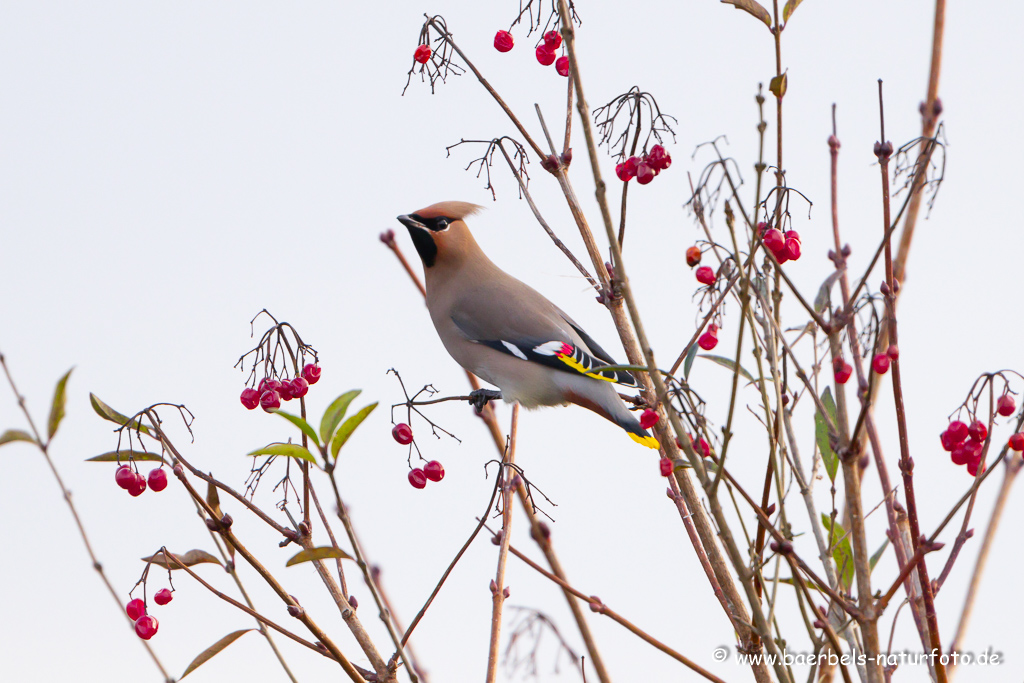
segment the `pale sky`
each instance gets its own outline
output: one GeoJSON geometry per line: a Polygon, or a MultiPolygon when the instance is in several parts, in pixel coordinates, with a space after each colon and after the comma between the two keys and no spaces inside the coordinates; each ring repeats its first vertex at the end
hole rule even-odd
{"type": "MultiPolygon", "coordinates": [[[[254,448],[295,434],[283,419],[243,409],[237,399],[246,378],[232,364],[251,347],[249,321],[262,307],[295,325],[320,353],[324,377],[307,396],[313,416],[344,390],[362,388],[357,404],[382,403],[344,449],[338,475],[356,526],[402,620],[408,624],[472,529],[491,492],[481,466],[496,455],[488,434],[463,406],[443,403],[428,414],[463,441],[431,439],[423,423],[413,424],[425,454],[446,466],[445,480],[417,492],[406,483],[406,450],[391,440],[388,406],[402,399],[391,366],[414,388],[430,382],[446,395],[466,392],[466,379],[439,342],[417,292],[377,235],[392,227],[408,257],[420,263],[396,216],[448,198],[476,202],[488,209],[470,224],[490,258],[562,307],[618,358],[624,357],[606,312],[534,220],[507,173],[495,167],[496,203],[467,165],[477,154],[448,144],[516,132],[471,74],[431,89],[417,81],[400,97],[424,12],[443,14],[461,46],[539,140],[534,102],[561,136],[566,81],[538,64],[521,26],[512,53],[498,54],[491,45],[495,31],[511,24],[518,2],[386,3],[140,2],[5,2],[0,23],[0,348],[37,421],[45,423],[54,382],[72,365],[67,416],[51,449],[108,575],[125,597],[158,547],[213,549],[181,486],[133,499],[114,485],[112,466],[82,462],[117,445],[111,429],[89,409],[89,391],[124,413],[158,401],[184,402],[196,416],[194,441],[172,427],[191,462],[241,487],[254,448]]],[[[1024,141],[1009,129],[1024,106],[1014,65],[1024,64],[1024,8],[949,3],[941,88],[948,150],[946,179],[929,220],[919,222],[900,305],[902,365],[922,527],[929,534],[972,480],[939,449],[938,434],[979,373],[1022,364],[1019,287],[1024,238],[1015,225],[1024,141]]],[[[712,0],[632,4],[579,1],[579,47],[586,94],[593,108],[638,84],[678,119],[673,166],[648,186],[631,188],[625,255],[647,330],[662,366],[670,364],[692,333],[696,312],[693,277],[681,254],[700,234],[682,206],[707,157],[690,158],[697,144],[724,134],[745,178],[752,179],[757,150],[755,92],[775,74],[772,37],[757,20],[712,0]]],[[[749,668],[711,658],[714,647],[734,644],[731,627],[711,594],[651,455],[612,425],[577,407],[523,413],[517,461],[552,500],[553,542],[572,583],[726,680],[750,680],[749,668]]],[[[840,3],[810,0],[800,5],[783,36],[783,66],[789,70],[784,120],[787,181],[815,202],[812,211],[793,210],[805,256],[788,271],[810,296],[831,271],[827,140],[832,103],[838,104],[841,227],[858,277],[882,234],[878,171],[871,149],[878,137],[877,78],[885,79],[887,136],[898,146],[918,135],[931,45],[933,3],[923,1],[840,3]]],[[[0,582],[5,588],[0,629],[0,677],[11,682],[158,680],[157,672],[95,575],[45,461],[27,445],[3,446],[0,513],[7,522],[0,582]]],[[[433,682],[483,679],[496,548],[482,537],[469,549],[412,640],[433,682]]],[[[963,650],[1005,652],[1006,665],[961,673],[960,680],[1021,681],[1015,529],[1024,505],[1011,493],[963,650]]],[[[253,621],[181,575],[172,604],[152,609],[162,625],[152,644],[175,677],[204,647],[253,621]]],[[[311,567],[284,568],[292,552],[239,507],[226,504],[239,534],[360,665],[366,664],[311,567]]],[[[675,681],[694,676],[608,619],[586,613],[613,679],[675,681]]],[[[951,640],[1001,475],[998,471],[981,490],[971,524],[976,530],[936,601],[943,643],[951,640]]],[[[266,645],[251,633],[190,676],[191,681],[286,680],[266,645]]],[[[584,650],[560,591],[522,563],[509,558],[510,603],[546,611],[576,651],[584,650]]],[[[531,189],[548,222],[582,260],[586,254],[556,184],[534,162],[531,189]]],[[[743,409],[731,468],[750,489],[759,489],[764,469],[761,433],[743,409]]],[[[724,423],[731,373],[698,360],[689,380],[708,401],[708,418],[724,423]]],[[[338,677],[337,667],[280,637],[276,639],[300,681],[338,677]]],[[[595,228],[600,222],[578,122],[570,176],[595,228]]],[[[267,615],[302,630],[248,568],[241,569],[246,585],[267,615]]],[[[882,391],[877,412],[892,476],[898,453],[890,392],[882,391]]],[[[348,579],[373,638],[390,654],[370,596],[352,568],[348,579]]],[[[0,430],[26,426],[6,385],[0,388],[0,430]]],[[[894,632],[894,651],[921,647],[905,609],[894,632]]],[[[888,586],[897,571],[891,549],[876,568],[877,586],[888,586]]],[[[517,512],[512,544],[540,559],[517,512]]],[[[962,515],[942,535],[948,549],[929,557],[933,575],[941,569],[962,515]]],[[[809,404],[796,419],[808,454],[814,437],[809,404]]],[[[780,617],[804,650],[791,594],[780,617]]],[[[736,306],[730,306],[719,349],[734,349],[736,306]]],[[[868,519],[869,546],[882,544],[884,521],[880,510],[868,519]]],[[[538,680],[555,680],[550,642],[538,660],[538,680]]],[[[865,509],[882,500],[873,466],[867,473],[865,509]]],[[[207,565],[202,576],[234,595],[230,577],[207,565]]],[[[895,681],[926,681],[925,667],[906,666],[895,681]]],[[[827,478],[815,488],[819,509],[831,508],[827,478]]],[[[791,518],[806,532],[806,515],[794,491],[791,518]]],[[[809,560],[817,553],[807,534],[796,547],[809,560]]],[[[256,499],[270,510],[277,499],[267,486],[256,499]]],[[[792,327],[807,318],[786,302],[792,327]]],[[[602,156],[602,172],[611,180],[614,162],[602,156]]],[[[562,680],[579,680],[562,659],[562,680]]],[[[887,643],[893,609],[882,619],[887,643]]],[[[759,401],[748,387],[743,405],[759,401]]]]}

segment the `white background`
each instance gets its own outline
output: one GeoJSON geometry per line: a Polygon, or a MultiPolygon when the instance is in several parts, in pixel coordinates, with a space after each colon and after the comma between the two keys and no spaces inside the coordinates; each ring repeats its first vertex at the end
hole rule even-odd
{"type": "MultiPolygon", "coordinates": [[[[610,321],[576,272],[540,230],[506,174],[496,168],[497,203],[465,166],[476,153],[444,148],[458,140],[516,133],[471,75],[451,80],[433,95],[418,81],[400,98],[424,11],[443,13],[457,40],[539,140],[534,103],[561,129],[565,80],[537,64],[522,26],[513,52],[497,54],[490,42],[515,17],[516,2],[384,3],[177,2],[3,3],[0,39],[0,347],[36,419],[44,424],[54,381],[72,365],[67,416],[51,449],[111,580],[126,595],[144,566],[137,559],[158,549],[213,548],[180,486],[133,500],[113,484],[113,467],[82,462],[115,446],[110,426],[88,407],[90,390],[125,413],[157,401],[185,402],[196,415],[194,444],[174,428],[191,461],[240,486],[248,469],[247,450],[291,434],[285,421],[238,405],[245,376],[231,366],[251,345],[248,320],[263,307],[294,324],[320,352],[325,375],[308,396],[313,416],[345,389],[363,388],[358,404],[401,399],[388,367],[399,368],[410,387],[430,382],[446,394],[464,393],[466,380],[439,343],[415,290],[377,235],[393,227],[411,259],[416,253],[394,217],[447,198],[474,201],[489,209],[471,222],[479,242],[497,263],[545,293],[621,358],[610,321]]],[[[946,180],[930,219],[919,223],[901,301],[901,357],[922,527],[929,534],[972,480],[939,449],[937,435],[979,372],[1021,365],[1019,185],[1023,144],[1013,130],[1022,106],[1017,69],[1024,60],[1018,34],[1024,11],[1014,4],[996,10],[949,3],[941,88],[949,147],[946,180]]],[[[680,255],[699,235],[682,206],[707,157],[689,158],[696,145],[724,133],[747,180],[757,153],[755,90],[775,73],[772,37],[754,18],[709,0],[704,2],[580,3],[579,47],[587,97],[594,108],[636,83],[679,120],[672,168],[645,187],[633,187],[625,254],[648,331],[662,365],[671,363],[693,330],[695,284],[680,255]]],[[[553,542],[573,583],[727,680],[748,680],[747,668],[711,660],[714,646],[734,643],[731,627],[711,594],[650,454],[594,415],[572,407],[523,414],[518,461],[554,502],[553,542]]],[[[806,255],[788,271],[811,295],[827,274],[830,105],[839,104],[841,226],[853,249],[851,272],[860,274],[882,231],[878,170],[870,148],[878,138],[876,79],[885,79],[887,135],[897,146],[918,135],[931,46],[932,2],[809,2],[800,6],[784,34],[786,167],[789,183],[815,202],[811,215],[793,210],[806,255]]],[[[158,680],[154,668],[92,571],[51,475],[36,450],[17,443],[1,450],[0,514],[6,523],[0,561],[0,678],[12,681],[158,680]]],[[[411,619],[472,527],[491,492],[481,465],[496,455],[489,436],[463,406],[446,403],[429,414],[463,440],[434,440],[416,423],[421,445],[448,468],[445,481],[416,492],[406,482],[405,449],[392,442],[387,408],[378,409],[344,449],[339,474],[356,525],[402,619],[411,619]]],[[[481,681],[485,667],[495,547],[482,538],[467,554],[412,639],[434,681],[481,681]]],[[[1024,507],[1011,495],[962,649],[1003,651],[1008,664],[961,673],[964,680],[1020,681],[1016,523],[1024,507]]],[[[152,644],[175,676],[209,643],[252,622],[182,576],[152,644]]],[[[357,663],[366,665],[309,565],[285,570],[289,550],[230,502],[237,531],[357,663]]],[[[605,618],[587,614],[614,680],[690,680],[693,675],[605,618]]],[[[972,524],[977,530],[936,601],[944,644],[951,640],[1001,472],[980,494],[972,524]]],[[[269,649],[251,633],[193,674],[192,680],[285,680],[269,649]]],[[[577,652],[583,648],[558,589],[512,558],[507,569],[513,604],[538,607],[550,614],[577,652]]],[[[750,490],[759,490],[765,464],[757,426],[743,410],[731,466],[750,490]]],[[[534,162],[531,187],[549,223],[582,258],[585,253],[555,184],[534,162]]],[[[730,372],[699,360],[690,375],[716,424],[724,421],[730,372]]],[[[338,677],[335,665],[276,638],[301,681],[338,677]]],[[[599,224],[582,137],[576,136],[571,177],[596,229],[599,224]]],[[[891,392],[881,392],[878,411],[891,477],[898,478],[891,392]]],[[[251,571],[241,571],[261,610],[299,629],[251,571]]],[[[349,581],[381,649],[389,653],[365,587],[350,568],[349,581]]],[[[25,427],[9,390],[0,390],[0,428],[25,427]]],[[[921,648],[906,609],[895,630],[894,650],[921,648]]],[[[876,569],[874,585],[885,589],[896,572],[891,550],[876,569]]],[[[942,536],[948,549],[929,558],[936,576],[961,522],[959,516],[942,536]]],[[[512,543],[540,558],[518,514],[512,543]]],[[[540,680],[554,678],[550,640],[537,661],[540,680]]],[[[731,307],[719,348],[732,354],[736,311],[731,307]]],[[[864,492],[869,510],[881,497],[873,465],[864,492]]],[[[884,539],[882,512],[868,519],[872,548],[884,539]]],[[[233,593],[228,576],[205,565],[206,579],[233,593]]],[[[896,680],[925,681],[924,667],[903,667],[896,680]]],[[[797,421],[808,453],[814,432],[806,413],[797,421]]],[[[818,506],[830,507],[827,480],[817,483],[818,506]]],[[[789,514],[806,531],[802,508],[796,498],[789,514]]],[[[797,546],[809,559],[817,553],[805,536],[797,546]]],[[[276,499],[267,486],[257,500],[269,507],[276,499]]],[[[793,326],[806,319],[786,302],[793,326]]],[[[882,622],[888,640],[892,608],[882,622]]],[[[788,606],[782,621],[797,627],[788,606]]]]}

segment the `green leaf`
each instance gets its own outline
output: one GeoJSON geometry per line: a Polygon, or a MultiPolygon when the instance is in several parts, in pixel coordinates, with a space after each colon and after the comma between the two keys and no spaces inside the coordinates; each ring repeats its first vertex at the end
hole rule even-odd
{"type": "Polygon", "coordinates": [[[332,456],[336,460],[341,447],[345,444],[353,432],[377,406],[377,401],[366,406],[345,421],[338,430],[334,437],[332,444],[332,456]]]}
{"type": "MultiPolygon", "coordinates": [[[[172,553],[171,556],[177,559],[182,564],[189,567],[203,563],[209,563],[221,565],[221,562],[213,555],[205,551],[197,549],[193,549],[183,554],[178,554],[172,553]]],[[[142,561],[151,563],[166,569],[174,570],[181,568],[179,564],[164,556],[164,553],[161,551],[151,556],[142,558],[142,561]]]]}
{"type": "Polygon", "coordinates": [[[249,456],[264,455],[277,455],[297,458],[303,460],[316,464],[318,463],[310,451],[300,445],[294,444],[278,443],[274,443],[248,453],[249,456]]]}
{"type": "Polygon", "coordinates": [[[248,632],[258,630],[250,628],[236,631],[225,636],[198,655],[189,665],[179,679],[183,678],[226,648],[241,636],[248,632]]]}
{"type": "Polygon", "coordinates": [[[286,567],[293,566],[302,563],[311,561],[336,558],[345,559],[353,559],[350,555],[338,548],[330,547],[325,546],[302,550],[295,555],[286,562],[286,567]]]}
{"type": "Polygon", "coordinates": [[[815,312],[820,314],[830,302],[830,294],[832,286],[841,275],[843,271],[837,270],[828,276],[820,287],[813,304],[815,312]]]}
{"type": "Polygon", "coordinates": [[[48,439],[52,439],[65,415],[66,399],[66,383],[73,369],[72,368],[59,380],[56,386],[52,402],[48,425],[48,439]]]}
{"type": "Polygon", "coordinates": [[[883,543],[875,553],[870,556],[869,560],[869,567],[873,570],[888,546],[889,540],[885,539],[883,543]]]}
{"type": "Polygon", "coordinates": [[[684,379],[688,380],[688,376],[699,347],[695,341],[691,346],[687,353],[683,366],[684,372],[684,379]]]}
{"type": "MultiPolygon", "coordinates": [[[[90,401],[96,413],[101,417],[117,424],[123,426],[129,423],[129,418],[113,409],[93,394],[90,392],[90,401]]],[[[148,435],[152,435],[147,426],[138,420],[132,420],[129,428],[140,431],[148,435]]]]}
{"type": "MultiPolygon", "coordinates": [[[[839,462],[838,454],[832,449],[829,435],[828,422],[819,410],[815,411],[815,424],[816,442],[821,453],[826,469],[831,481],[834,482],[839,462]]],[[[837,424],[836,407],[831,392],[830,387],[826,387],[821,397],[822,403],[825,407],[833,424],[837,424]]]]}
{"type": "MultiPolygon", "coordinates": [[[[721,356],[709,354],[700,354],[700,357],[706,358],[735,372],[737,368],[737,364],[731,359],[721,356]]],[[[741,375],[752,383],[756,381],[748,371],[739,366],[739,371],[741,375]]]]}
{"type": "Polygon", "coordinates": [[[22,441],[32,443],[36,443],[35,439],[25,431],[19,430],[6,430],[0,437],[0,445],[2,445],[17,441],[22,441]]]}
{"type": "Polygon", "coordinates": [[[320,428],[320,434],[321,438],[325,444],[330,441],[338,425],[344,417],[348,407],[353,399],[359,395],[362,391],[357,389],[349,391],[336,398],[326,410],[322,418],[320,428]]]}
{"type": "Polygon", "coordinates": [[[787,0],[786,4],[783,10],[783,22],[788,23],[790,17],[797,7],[801,4],[802,0],[787,0]]]}
{"type": "Polygon", "coordinates": [[[721,0],[722,3],[732,5],[738,9],[743,10],[765,23],[770,30],[772,26],[772,20],[770,15],[764,7],[754,0],[721,0]]]}
{"type": "Polygon", "coordinates": [[[788,86],[788,80],[787,73],[783,73],[783,74],[773,77],[770,82],[769,87],[770,92],[779,99],[783,98],[786,93],[788,86]]]}
{"type": "Polygon", "coordinates": [[[848,589],[851,587],[855,569],[854,564],[854,559],[850,540],[842,526],[837,521],[832,529],[830,516],[822,513],[821,517],[826,531],[826,539],[830,539],[833,544],[832,552],[836,565],[837,570],[840,574],[841,583],[848,589]]]}
{"type": "Polygon", "coordinates": [[[130,450],[122,450],[109,452],[86,459],[86,462],[127,462],[128,460],[141,461],[163,461],[159,454],[130,450]]]}
{"type": "Polygon", "coordinates": [[[274,412],[294,424],[319,447],[319,441],[315,431],[303,418],[280,410],[274,412]]]}

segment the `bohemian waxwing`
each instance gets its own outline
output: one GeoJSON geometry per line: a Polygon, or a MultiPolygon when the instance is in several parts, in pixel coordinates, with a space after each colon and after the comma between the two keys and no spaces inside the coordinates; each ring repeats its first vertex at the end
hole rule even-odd
{"type": "Polygon", "coordinates": [[[397,219],[406,226],[424,265],[427,307],[435,327],[447,351],[465,369],[499,388],[505,402],[518,402],[525,408],[573,403],[589,409],[622,427],[635,442],[655,449],[660,445],[625,408],[613,385],[637,386],[629,372],[600,369],[616,362],[566,314],[532,288],[501,270],[486,256],[472,236],[464,219],[480,210],[477,205],[454,201],[438,203],[397,219]]]}

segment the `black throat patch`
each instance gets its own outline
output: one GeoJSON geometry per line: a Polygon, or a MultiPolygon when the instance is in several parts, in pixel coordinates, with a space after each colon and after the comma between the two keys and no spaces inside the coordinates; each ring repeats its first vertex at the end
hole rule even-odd
{"type": "Polygon", "coordinates": [[[433,266],[436,260],[438,249],[429,231],[418,227],[410,227],[408,229],[416,249],[422,260],[424,266],[428,268],[433,266]]]}

